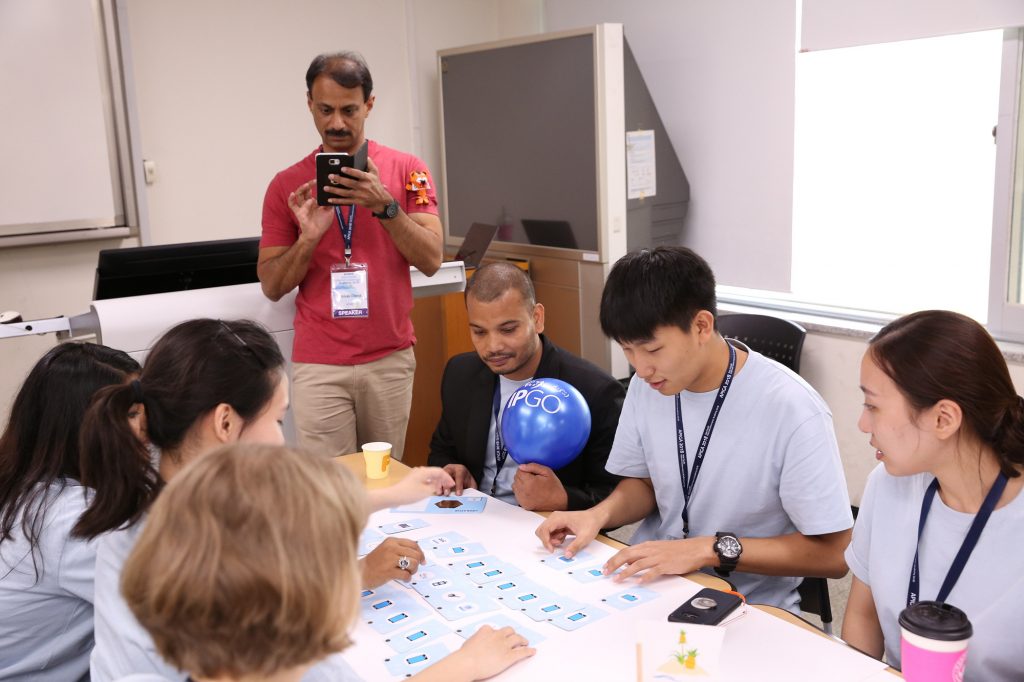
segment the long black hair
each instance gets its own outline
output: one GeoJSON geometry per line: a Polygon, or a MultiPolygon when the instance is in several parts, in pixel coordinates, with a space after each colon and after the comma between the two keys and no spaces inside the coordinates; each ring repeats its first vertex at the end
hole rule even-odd
{"type": "Polygon", "coordinates": [[[6,429],[0,437],[0,543],[12,539],[19,519],[21,532],[32,548],[33,564],[38,577],[37,549],[49,504],[55,499],[49,488],[56,483],[62,490],[69,480],[80,480],[79,432],[83,417],[95,392],[110,385],[124,384],[128,377],[140,371],[140,364],[123,352],[97,344],[70,342],[53,347],[39,360],[27,376],[12,405],[6,429]]]}
{"type": "Polygon", "coordinates": [[[267,407],[279,383],[284,359],[274,339],[256,322],[197,319],[178,324],[163,335],[152,348],[138,381],[98,391],[82,425],[81,481],[95,490],[92,502],[72,531],[76,536],[92,538],[104,532],[133,524],[144,514],[162,487],[158,466],[148,446],[136,434],[127,417],[134,403],[143,405],[148,442],[166,454],[180,447],[194,423],[221,403],[229,404],[245,422],[258,416],[267,407]]]}

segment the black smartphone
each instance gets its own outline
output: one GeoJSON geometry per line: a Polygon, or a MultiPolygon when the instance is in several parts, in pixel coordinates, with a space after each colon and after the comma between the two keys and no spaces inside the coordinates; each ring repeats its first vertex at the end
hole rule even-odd
{"type": "Polygon", "coordinates": [[[354,168],[365,172],[367,167],[368,144],[365,140],[354,156],[343,152],[335,153],[323,152],[316,154],[317,192],[317,203],[321,206],[327,206],[331,205],[327,200],[333,196],[322,189],[327,185],[340,186],[339,184],[330,182],[329,175],[341,174],[341,169],[345,167],[354,168]]]}
{"type": "Polygon", "coordinates": [[[738,595],[705,587],[672,612],[668,617],[668,622],[686,623],[708,625],[716,625],[724,620],[744,602],[738,595]]]}
{"type": "Polygon", "coordinates": [[[331,183],[328,176],[340,174],[343,167],[355,167],[355,157],[346,153],[322,153],[315,155],[316,166],[317,200],[318,205],[323,206],[331,205],[328,201],[333,195],[324,191],[326,185],[339,186],[339,183],[331,183]]]}

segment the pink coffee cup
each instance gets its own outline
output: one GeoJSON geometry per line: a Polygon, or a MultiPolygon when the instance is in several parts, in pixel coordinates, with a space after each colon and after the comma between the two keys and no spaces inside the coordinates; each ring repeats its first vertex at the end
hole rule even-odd
{"type": "Polygon", "coordinates": [[[972,627],[966,614],[954,606],[940,602],[923,601],[906,608],[900,615],[902,672],[907,682],[962,682],[965,669],[968,643],[972,633],[972,627]]]}

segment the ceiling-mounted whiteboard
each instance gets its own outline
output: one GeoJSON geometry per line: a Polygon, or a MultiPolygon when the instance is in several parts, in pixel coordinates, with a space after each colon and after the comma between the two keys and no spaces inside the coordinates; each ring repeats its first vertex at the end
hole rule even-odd
{"type": "Polygon", "coordinates": [[[114,101],[104,13],[110,5],[99,0],[0,0],[0,205],[0,244],[28,236],[116,227],[126,224],[114,111],[114,101]]]}

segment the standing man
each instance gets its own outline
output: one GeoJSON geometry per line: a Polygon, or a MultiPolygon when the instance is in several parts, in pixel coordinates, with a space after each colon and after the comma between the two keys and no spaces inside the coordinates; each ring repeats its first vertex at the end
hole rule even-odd
{"type": "Polygon", "coordinates": [[[605,565],[606,574],[622,568],[618,581],[642,571],[643,582],[664,574],[681,574],[709,568],[729,578],[746,599],[796,611],[798,576],[841,578],[848,571],[842,554],[849,541],[853,520],[830,412],[821,397],[794,372],[735,341],[727,342],[716,330],[715,278],[706,261],[684,247],[663,247],[626,254],[612,269],[602,296],[600,318],[604,333],[618,341],[637,372],[630,383],[607,469],[626,477],[605,501],[586,511],[552,514],[536,531],[549,551],[575,534],[564,550],[570,556],[590,542],[601,528],[644,520],[630,547],[617,553],[605,565]]]}
{"type": "Polygon", "coordinates": [[[265,194],[258,272],[264,294],[275,302],[298,285],[293,354],[293,404],[300,447],[332,456],[356,451],[363,441],[392,442],[394,457],[401,459],[410,409],[415,361],[412,347],[416,339],[410,318],[412,299],[409,265],[430,276],[441,267],[442,232],[432,180],[425,164],[415,157],[369,140],[367,170],[347,169],[330,179],[341,186],[327,188],[332,206],[317,206],[315,155],[319,151],[356,154],[366,139],[364,125],[375,104],[369,68],[358,53],[346,52],[316,56],[306,73],[307,103],[323,145],[273,178],[265,194]]]}
{"type": "Polygon", "coordinates": [[[508,262],[496,262],[480,268],[467,284],[465,296],[471,336],[476,352],[455,356],[447,363],[441,384],[442,415],[431,441],[428,464],[442,467],[453,477],[457,495],[466,487],[477,488],[511,504],[538,511],[586,509],[604,499],[619,479],[604,470],[625,393],[620,383],[594,365],[556,346],[542,334],[544,327],[544,306],[537,303],[531,281],[521,269],[508,262]],[[537,463],[517,465],[503,446],[500,435],[500,420],[511,393],[533,378],[558,378],[575,387],[584,397],[591,411],[592,425],[588,441],[576,459],[558,471],[537,463]]]}

